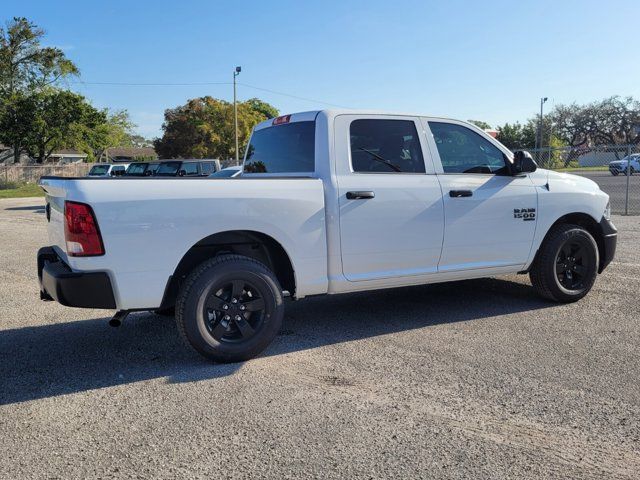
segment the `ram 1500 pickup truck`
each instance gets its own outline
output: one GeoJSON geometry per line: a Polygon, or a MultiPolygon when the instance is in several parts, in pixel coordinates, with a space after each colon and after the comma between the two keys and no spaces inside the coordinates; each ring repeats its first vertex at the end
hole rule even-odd
{"type": "Polygon", "coordinates": [[[68,306],[116,309],[115,324],[130,311],[174,309],[179,331],[193,348],[211,360],[227,362],[247,360],[261,352],[274,338],[282,324],[285,297],[334,294],[528,272],[535,290],[543,297],[556,302],[576,302],[591,290],[597,275],[613,260],[617,233],[610,220],[608,197],[594,182],[581,177],[539,169],[526,151],[512,152],[474,125],[455,120],[410,115],[331,110],[296,113],[265,121],[255,126],[246,150],[241,177],[224,179],[124,178],[118,179],[42,177],[40,184],[46,193],[46,214],[51,245],[38,251],[38,269],[42,297],[68,306]]]}

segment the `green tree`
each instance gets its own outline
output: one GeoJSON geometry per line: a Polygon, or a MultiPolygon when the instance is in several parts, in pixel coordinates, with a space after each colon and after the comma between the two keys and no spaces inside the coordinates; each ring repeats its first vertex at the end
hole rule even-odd
{"type": "Polygon", "coordinates": [[[118,111],[111,113],[107,110],[98,110],[86,102],[83,113],[78,122],[73,124],[69,138],[71,146],[87,153],[89,161],[99,160],[106,155],[106,149],[121,146],[127,146],[132,134],[132,130],[135,126],[131,121],[126,110],[118,111]]]}
{"type": "Polygon", "coordinates": [[[90,107],[83,96],[69,91],[48,88],[29,97],[33,115],[28,131],[24,138],[24,147],[30,156],[41,163],[47,160],[54,150],[67,147],[75,126],[78,122],[82,122],[86,111],[90,107]]]}
{"type": "Polygon", "coordinates": [[[44,31],[25,18],[15,17],[4,28],[0,28],[0,102],[2,106],[0,112],[3,128],[2,139],[12,146],[14,153],[14,161],[18,161],[24,145],[23,126],[24,112],[20,109],[30,102],[37,100],[28,98],[65,78],[80,74],[74,63],[66,57],[63,51],[54,47],[43,47],[40,42],[44,36],[44,31]]]}
{"type": "Polygon", "coordinates": [[[468,120],[468,122],[473,124],[479,128],[483,130],[488,130],[492,129],[491,125],[486,122],[479,120],[468,120]]]}
{"type": "Polygon", "coordinates": [[[520,149],[531,149],[535,147],[535,136],[536,132],[535,125],[531,121],[523,125],[518,122],[512,123],[513,124],[507,123],[497,129],[498,131],[497,139],[512,151],[520,149]]]}
{"type": "Polygon", "coordinates": [[[31,131],[36,118],[35,98],[16,92],[9,95],[5,95],[0,101],[0,142],[13,147],[14,157],[14,162],[18,162],[27,137],[31,131]]]}
{"type": "MultiPolygon", "coordinates": [[[[165,120],[162,127],[163,131],[162,138],[154,140],[154,146],[160,158],[228,158],[235,155],[234,125],[233,104],[208,96],[190,100],[184,105],[165,110],[165,120]]],[[[252,99],[246,102],[239,102],[237,106],[238,110],[238,134],[240,146],[246,144],[252,129],[256,124],[268,118],[278,115],[278,111],[272,106],[257,99],[252,99]]]]}
{"type": "Polygon", "coordinates": [[[633,144],[640,143],[640,133],[637,128],[640,124],[640,102],[630,97],[613,96],[603,100],[583,105],[572,104],[568,105],[559,105],[552,111],[550,116],[554,125],[554,131],[563,141],[572,146],[580,146],[608,144],[633,144]]]}
{"type": "Polygon", "coordinates": [[[268,103],[261,100],[257,98],[252,98],[243,103],[249,106],[253,110],[262,114],[266,119],[271,118],[277,117],[279,115],[279,111],[273,106],[268,103]]]}

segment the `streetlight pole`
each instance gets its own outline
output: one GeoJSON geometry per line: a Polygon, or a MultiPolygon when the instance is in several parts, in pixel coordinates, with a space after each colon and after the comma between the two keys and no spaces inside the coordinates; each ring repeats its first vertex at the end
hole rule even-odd
{"type": "Polygon", "coordinates": [[[540,99],[540,112],[539,131],[537,136],[536,137],[536,149],[541,148],[542,148],[543,136],[543,107],[544,103],[549,99],[546,97],[544,97],[540,99]],[[538,139],[539,136],[539,141],[538,139]]]}
{"type": "Polygon", "coordinates": [[[235,136],[235,157],[236,165],[239,165],[239,153],[238,130],[237,108],[236,91],[236,77],[241,73],[241,67],[237,66],[234,71],[233,80],[233,94],[234,114],[235,136]]]}

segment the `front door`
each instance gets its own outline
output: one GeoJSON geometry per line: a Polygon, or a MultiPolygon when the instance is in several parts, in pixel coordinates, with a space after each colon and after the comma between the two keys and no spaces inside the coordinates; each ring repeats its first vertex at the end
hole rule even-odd
{"type": "Polygon", "coordinates": [[[433,163],[425,146],[425,136],[419,120],[413,117],[340,115],[335,122],[336,168],[339,196],[341,255],[344,276],[351,282],[436,273],[443,240],[443,211],[442,192],[433,168],[433,163]]]}
{"type": "Polygon", "coordinates": [[[439,159],[434,160],[443,192],[445,223],[443,248],[439,266],[439,272],[500,267],[523,266],[529,257],[536,226],[537,202],[537,190],[527,175],[512,176],[508,166],[508,160],[504,151],[483,135],[460,123],[440,120],[427,122],[432,135],[429,140],[439,159]]]}

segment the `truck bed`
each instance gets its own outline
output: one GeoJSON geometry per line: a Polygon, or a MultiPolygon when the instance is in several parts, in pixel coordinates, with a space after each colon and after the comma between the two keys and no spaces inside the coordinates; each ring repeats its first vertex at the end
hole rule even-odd
{"type": "Polygon", "coordinates": [[[141,309],[159,306],[169,278],[186,252],[198,242],[213,234],[234,230],[258,231],[277,239],[292,260],[297,284],[303,288],[296,293],[300,296],[327,292],[327,250],[323,183],[315,177],[282,177],[248,177],[231,179],[185,178],[99,178],[41,177],[40,184],[45,191],[50,213],[48,227],[50,241],[59,256],[75,271],[105,271],[110,275],[118,309],[141,309]],[[105,247],[105,255],[98,257],[66,257],[63,216],[65,200],[86,203],[93,208],[105,247]]]}

